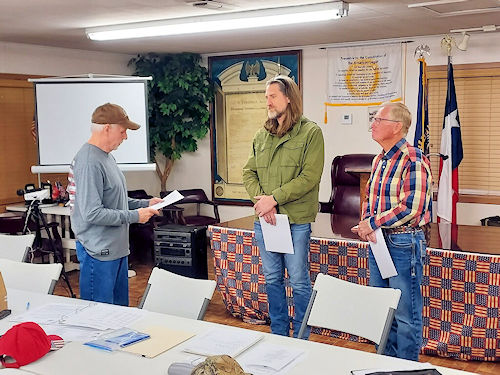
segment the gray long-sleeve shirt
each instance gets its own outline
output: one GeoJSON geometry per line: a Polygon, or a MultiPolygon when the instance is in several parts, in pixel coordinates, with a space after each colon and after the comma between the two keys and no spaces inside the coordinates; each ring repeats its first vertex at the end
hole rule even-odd
{"type": "Polygon", "coordinates": [[[70,194],[71,224],[76,237],[93,257],[100,260],[114,260],[126,256],[130,253],[129,248],[129,224],[139,222],[139,216],[137,208],[149,206],[149,200],[128,199],[125,177],[118,167],[112,155],[91,144],[85,143],[76,155],[70,167],[68,190],[70,194]]]}

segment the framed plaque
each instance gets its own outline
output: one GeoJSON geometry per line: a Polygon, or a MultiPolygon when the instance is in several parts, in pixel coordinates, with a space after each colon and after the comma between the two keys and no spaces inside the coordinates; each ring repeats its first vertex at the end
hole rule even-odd
{"type": "Polygon", "coordinates": [[[212,182],[213,198],[217,203],[226,204],[248,205],[252,204],[242,182],[242,170],[248,158],[251,148],[253,138],[258,129],[263,126],[267,118],[266,100],[265,96],[266,82],[277,75],[285,75],[294,79],[297,84],[301,87],[301,50],[292,51],[209,57],[209,73],[214,85],[215,96],[211,108],[211,144],[212,166],[212,182]]]}

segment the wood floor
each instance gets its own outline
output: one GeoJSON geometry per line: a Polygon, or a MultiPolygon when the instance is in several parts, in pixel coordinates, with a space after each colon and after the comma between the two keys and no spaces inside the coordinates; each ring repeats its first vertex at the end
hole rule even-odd
{"type": "MultiPolygon", "coordinates": [[[[500,363],[484,362],[472,361],[468,362],[445,358],[421,355],[420,362],[429,362],[435,365],[443,366],[486,375],[500,375],[500,363]]],[[[216,290],[205,316],[205,320],[212,322],[266,332],[270,331],[268,325],[254,325],[242,322],[240,319],[235,318],[227,312],[221,298],[220,293],[216,290]]],[[[148,258],[137,262],[131,261],[131,268],[135,270],[137,274],[135,277],[129,278],[129,290],[130,306],[137,306],[141,299],[147,283],[153,264],[152,259],[148,258]]],[[[311,334],[310,340],[327,344],[339,346],[371,352],[375,352],[372,345],[356,343],[340,339],[335,339],[319,335],[311,334]]],[[[69,275],[71,285],[75,294],[78,296],[78,271],[71,271],[69,275]]],[[[54,294],[66,296],[70,295],[65,283],[60,280],[57,285],[54,294]]],[[[214,279],[213,262],[209,250],[207,259],[209,272],[209,278],[214,279]]]]}

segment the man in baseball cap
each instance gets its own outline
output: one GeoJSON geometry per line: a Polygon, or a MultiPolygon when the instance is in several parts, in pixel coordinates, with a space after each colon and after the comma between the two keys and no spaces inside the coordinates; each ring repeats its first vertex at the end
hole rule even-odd
{"type": "Polygon", "coordinates": [[[91,117],[91,136],[88,142],[84,144],[73,160],[70,166],[68,191],[70,196],[71,224],[77,240],[76,244],[77,256],[80,263],[80,298],[88,300],[128,306],[129,299],[128,289],[129,223],[145,223],[159,211],[148,207],[162,200],[159,198],[146,199],[141,200],[128,198],[125,178],[111,153],[127,138],[127,129],[136,130],[141,126],[130,120],[123,108],[116,104],[107,103],[96,108],[91,117]]]}
{"type": "Polygon", "coordinates": [[[115,104],[107,103],[96,108],[92,115],[91,123],[96,124],[117,124],[131,130],[137,130],[141,126],[129,120],[129,118],[125,111],[121,106],[115,104]]]}

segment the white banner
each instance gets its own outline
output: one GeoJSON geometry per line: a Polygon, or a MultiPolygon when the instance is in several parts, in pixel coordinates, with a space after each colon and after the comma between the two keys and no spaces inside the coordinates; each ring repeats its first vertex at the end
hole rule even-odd
{"type": "Polygon", "coordinates": [[[368,105],[379,104],[386,101],[397,101],[402,100],[401,89],[401,73],[402,69],[401,44],[392,44],[390,45],[382,45],[362,47],[328,48],[327,52],[328,56],[328,103],[333,104],[345,104],[368,105]]]}

